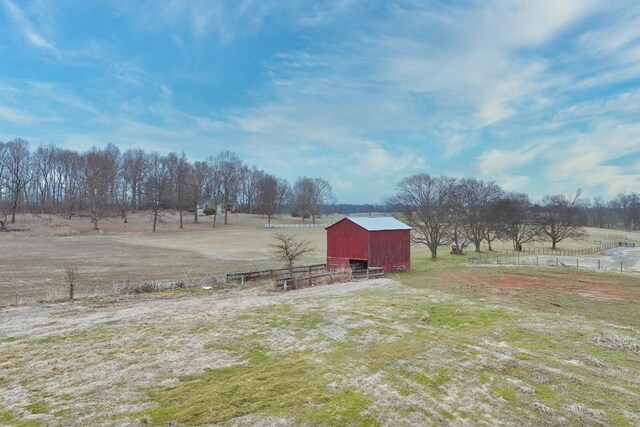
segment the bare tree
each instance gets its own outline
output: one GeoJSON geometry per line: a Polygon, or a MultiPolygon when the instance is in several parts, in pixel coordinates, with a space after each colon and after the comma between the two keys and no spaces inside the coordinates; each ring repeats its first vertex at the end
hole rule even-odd
{"type": "Polygon", "coordinates": [[[578,239],[583,238],[586,234],[582,226],[584,220],[579,216],[576,202],[580,194],[579,190],[571,201],[563,195],[544,196],[542,200],[542,209],[538,216],[538,222],[541,234],[551,240],[552,244],[552,249],[556,249],[557,243],[568,238],[578,239]]]}
{"type": "MultiPolygon", "coordinates": [[[[7,154],[7,146],[4,142],[0,141],[0,208],[1,208],[5,198],[5,193],[9,190],[6,190],[5,179],[6,164],[7,154]]],[[[6,220],[6,213],[5,215],[5,222],[6,220]]]]}
{"type": "Polygon", "coordinates": [[[0,232],[7,231],[6,225],[7,217],[6,211],[0,206],[0,232]]]}
{"type": "Polygon", "coordinates": [[[57,173],[59,176],[59,188],[56,190],[62,204],[62,210],[67,218],[71,218],[75,209],[81,201],[81,197],[84,192],[84,181],[82,172],[84,168],[84,157],[76,152],[69,150],[63,150],[58,154],[57,173]]]}
{"type": "Polygon", "coordinates": [[[33,182],[35,186],[36,197],[38,201],[40,213],[46,213],[52,206],[52,199],[54,188],[54,177],[53,172],[57,158],[58,149],[52,144],[45,146],[40,146],[36,151],[32,157],[32,165],[34,177],[33,182]]]}
{"type": "Polygon", "coordinates": [[[219,184],[220,195],[224,216],[224,224],[228,224],[228,211],[232,209],[237,199],[241,177],[242,161],[238,158],[236,154],[229,151],[225,151],[218,154],[213,160],[215,178],[219,184]]]}
{"type": "Polygon", "coordinates": [[[115,204],[116,184],[116,179],[118,170],[119,156],[119,150],[114,144],[110,144],[104,149],[98,149],[94,147],[85,154],[84,159],[83,171],[84,185],[91,220],[94,226],[94,230],[98,230],[98,221],[106,215],[112,204],[115,204]]]}
{"type": "Polygon", "coordinates": [[[287,235],[279,233],[276,233],[274,237],[276,241],[273,245],[275,257],[279,260],[285,262],[291,276],[293,272],[294,263],[298,260],[305,254],[313,251],[311,243],[305,240],[301,240],[295,235],[287,235]]]}
{"type": "Polygon", "coordinates": [[[16,213],[24,193],[26,187],[33,178],[32,168],[30,162],[30,154],[27,141],[18,138],[8,142],[4,147],[4,172],[0,177],[3,186],[7,189],[10,196],[11,206],[11,224],[15,224],[16,213]]]}
{"type": "Polygon", "coordinates": [[[625,193],[620,193],[617,195],[615,200],[620,212],[623,225],[626,231],[636,231],[640,223],[640,194],[633,192],[627,192],[625,193]]]}
{"type": "Polygon", "coordinates": [[[200,200],[207,191],[207,183],[210,182],[212,174],[212,170],[207,162],[199,161],[195,161],[191,168],[189,175],[189,185],[191,202],[194,207],[194,222],[198,223],[198,209],[200,200]]]}
{"type": "Polygon", "coordinates": [[[587,202],[586,205],[587,214],[589,225],[600,228],[604,228],[608,226],[608,219],[610,215],[610,209],[605,202],[602,197],[596,196],[591,203],[587,202]]]}
{"type": "Polygon", "coordinates": [[[239,200],[241,206],[242,212],[249,213],[253,213],[255,212],[259,188],[258,188],[261,178],[265,175],[264,171],[260,170],[255,166],[250,167],[242,165],[241,172],[239,200]]]}
{"type": "Polygon", "coordinates": [[[167,155],[166,160],[166,165],[167,171],[171,185],[171,192],[173,204],[179,211],[179,228],[183,229],[183,213],[189,202],[189,191],[188,189],[190,168],[184,152],[179,156],[175,153],[172,152],[167,155]]]}
{"type": "Polygon", "coordinates": [[[137,210],[142,203],[143,193],[142,188],[147,170],[146,155],[142,149],[128,149],[123,155],[123,166],[122,174],[125,181],[130,192],[130,204],[133,210],[137,210]]]}
{"type": "Polygon", "coordinates": [[[65,275],[66,280],[69,287],[69,299],[72,300],[74,299],[75,291],[79,275],[79,270],[77,266],[71,265],[65,265],[64,269],[65,275]]]}
{"type": "Polygon", "coordinates": [[[293,188],[294,196],[294,207],[297,212],[302,215],[303,219],[307,216],[311,216],[314,225],[316,221],[316,216],[320,215],[324,206],[325,205],[334,201],[335,197],[333,194],[331,186],[327,181],[321,178],[314,178],[300,177],[296,182],[293,188]]]}
{"type": "Polygon", "coordinates": [[[427,245],[431,253],[431,260],[437,260],[437,251],[439,246],[450,244],[452,241],[450,232],[453,219],[452,213],[454,206],[453,193],[456,180],[445,176],[435,177],[422,173],[405,178],[397,185],[396,194],[389,202],[390,208],[399,213],[406,223],[415,229],[411,237],[414,243],[427,245]]]}
{"type": "Polygon", "coordinates": [[[153,226],[151,231],[156,232],[157,224],[162,221],[162,217],[165,209],[168,203],[168,195],[170,188],[169,175],[167,170],[166,159],[161,157],[158,153],[152,153],[148,155],[147,163],[148,169],[147,178],[145,182],[145,196],[147,208],[151,209],[151,217],[153,226]]]}
{"type": "Polygon", "coordinates": [[[522,193],[509,193],[498,203],[497,212],[497,217],[502,224],[502,235],[507,239],[511,240],[514,250],[518,249],[524,244],[532,241],[540,237],[541,230],[540,225],[536,220],[531,210],[532,206],[527,195],[522,193]]]}
{"type": "Polygon", "coordinates": [[[499,186],[492,182],[486,182],[473,178],[461,179],[456,187],[457,200],[459,205],[457,210],[462,217],[461,219],[465,224],[465,229],[469,239],[475,246],[475,251],[480,252],[482,242],[486,237],[489,230],[492,224],[492,214],[491,209],[492,203],[500,198],[502,194],[502,190],[499,186]]]}
{"type": "Polygon", "coordinates": [[[290,190],[289,184],[284,180],[280,180],[274,176],[269,174],[263,174],[257,184],[257,200],[256,200],[258,212],[266,216],[267,217],[269,225],[274,215],[280,211],[287,200],[290,190]]]}

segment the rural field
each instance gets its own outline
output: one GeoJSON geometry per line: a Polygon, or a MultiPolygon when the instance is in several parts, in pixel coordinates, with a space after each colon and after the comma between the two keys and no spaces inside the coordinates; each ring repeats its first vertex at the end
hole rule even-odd
{"type": "MultiPolygon", "coordinates": [[[[270,248],[275,231],[264,229],[262,217],[232,216],[229,225],[193,224],[188,216],[185,231],[178,230],[174,218],[153,235],[145,215],[132,216],[125,230],[121,220],[101,220],[102,233],[91,233],[87,219],[24,218],[29,231],[0,234],[0,297],[5,307],[0,308],[0,424],[5,425],[339,425],[640,425],[640,275],[571,268],[519,266],[467,266],[467,257],[453,257],[442,247],[440,262],[429,262],[424,248],[413,247],[412,271],[375,280],[320,286],[289,292],[275,292],[269,283],[247,284],[242,288],[218,286],[133,295],[112,295],[113,282],[214,278],[227,272],[277,267],[270,248]],[[64,265],[77,265],[80,276],[77,302],[36,302],[64,297],[64,265]],[[17,291],[20,304],[10,307],[17,291]]],[[[304,263],[323,262],[326,233],[321,229],[284,229],[310,241],[315,249],[304,263]]],[[[594,242],[622,237],[640,242],[638,234],[617,235],[590,229],[589,240],[561,242],[561,249],[594,246],[594,242]]]]}

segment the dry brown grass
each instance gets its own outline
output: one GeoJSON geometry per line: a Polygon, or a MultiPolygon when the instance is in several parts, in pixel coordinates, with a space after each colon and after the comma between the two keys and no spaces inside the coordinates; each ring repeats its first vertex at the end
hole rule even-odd
{"type": "MultiPolygon", "coordinates": [[[[151,233],[147,213],[130,214],[127,225],[115,217],[100,220],[101,233],[92,232],[88,218],[75,218],[67,220],[59,216],[30,216],[19,218],[20,224],[30,227],[29,232],[3,233],[0,238],[0,305],[32,302],[47,299],[47,295],[68,291],[65,275],[65,265],[74,264],[82,273],[76,288],[76,296],[94,295],[110,291],[114,282],[130,284],[220,275],[230,272],[283,267],[273,256],[271,245],[276,231],[264,228],[264,221],[259,215],[230,215],[230,224],[225,226],[220,220],[214,229],[209,218],[201,218],[198,224],[192,223],[192,217],[188,216],[183,231],[178,228],[177,215],[167,215],[167,221],[157,233],[151,233]]],[[[321,229],[283,229],[282,233],[299,235],[310,241],[314,250],[302,262],[323,262],[325,257],[325,231],[321,229]]],[[[284,222],[297,222],[288,217],[284,222]]]]}

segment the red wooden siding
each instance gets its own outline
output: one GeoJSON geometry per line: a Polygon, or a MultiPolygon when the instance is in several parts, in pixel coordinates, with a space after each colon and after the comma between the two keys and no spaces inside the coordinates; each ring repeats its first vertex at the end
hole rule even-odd
{"type": "Polygon", "coordinates": [[[385,230],[383,231],[376,231],[370,232],[369,247],[370,256],[369,265],[372,266],[384,267],[386,272],[392,271],[393,267],[404,265],[408,271],[410,267],[410,230],[385,230]]]}
{"type": "Polygon", "coordinates": [[[367,261],[370,267],[383,267],[387,273],[393,271],[393,267],[404,266],[408,271],[410,267],[410,230],[391,230],[369,231],[346,218],[327,228],[327,260],[333,262],[338,258],[345,259],[367,261]]]}
{"type": "Polygon", "coordinates": [[[327,257],[344,258],[360,260],[367,260],[369,256],[368,252],[369,234],[365,229],[347,220],[342,220],[327,229],[327,257]]]}

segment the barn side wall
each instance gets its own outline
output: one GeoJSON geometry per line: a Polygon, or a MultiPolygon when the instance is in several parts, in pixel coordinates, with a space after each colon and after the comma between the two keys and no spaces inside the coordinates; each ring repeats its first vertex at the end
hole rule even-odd
{"type": "Polygon", "coordinates": [[[342,220],[327,229],[327,258],[342,258],[362,260],[368,260],[369,233],[361,227],[347,220],[342,220]]]}
{"type": "Polygon", "coordinates": [[[410,230],[386,230],[380,231],[370,232],[370,253],[369,266],[383,267],[386,272],[392,272],[394,267],[399,267],[404,266],[408,271],[410,268],[410,230]]]}

